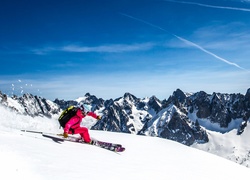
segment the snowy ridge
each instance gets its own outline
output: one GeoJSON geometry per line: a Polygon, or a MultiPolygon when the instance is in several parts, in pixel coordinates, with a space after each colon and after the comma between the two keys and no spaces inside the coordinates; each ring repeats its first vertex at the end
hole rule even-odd
{"type": "Polygon", "coordinates": [[[1,162],[0,166],[1,172],[1,176],[9,179],[28,180],[26,179],[47,180],[74,179],[86,179],[90,180],[103,179],[107,180],[126,179],[142,179],[149,180],[153,179],[162,180],[170,179],[173,180],[188,179],[192,180],[229,179],[244,179],[250,176],[250,172],[248,168],[244,167],[225,159],[181,144],[176,142],[155,137],[139,136],[128,134],[99,131],[90,131],[91,136],[101,140],[107,141],[118,142],[126,147],[126,151],[120,154],[120,155],[97,147],[69,142],[57,143],[41,136],[40,134],[25,133],[20,131],[20,129],[29,129],[50,132],[60,132],[57,126],[57,122],[45,117],[36,117],[34,118],[14,113],[5,108],[0,105],[0,110],[2,113],[0,124],[0,154],[1,162]],[[222,169],[227,170],[222,172],[222,169]]]}

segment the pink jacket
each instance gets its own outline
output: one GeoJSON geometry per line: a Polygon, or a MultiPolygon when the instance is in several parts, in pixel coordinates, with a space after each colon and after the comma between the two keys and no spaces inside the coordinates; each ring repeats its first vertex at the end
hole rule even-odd
{"type": "Polygon", "coordinates": [[[78,109],[75,116],[72,117],[66,124],[64,130],[65,133],[69,133],[70,128],[71,129],[74,129],[79,128],[83,118],[86,116],[90,116],[96,119],[97,117],[97,115],[93,112],[88,112],[85,116],[80,109],[78,109]]]}

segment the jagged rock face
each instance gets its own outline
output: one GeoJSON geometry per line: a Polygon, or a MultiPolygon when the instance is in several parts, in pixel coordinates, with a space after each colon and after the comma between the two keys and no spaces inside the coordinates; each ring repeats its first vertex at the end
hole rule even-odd
{"type": "Polygon", "coordinates": [[[172,105],[174,105],[184,113],[186,114],[188,113],[187,110],[186,103],[187,105],[187,100],[188,100],[186,95],[179,89],[178,89],[172,93],[174,94],[167,99],[169,100],[163,100],[162,103],[162,108],[164,108],[168,107],[172,105]]]}
{"type": "Polygon", "coordinates": [[[98,130],[102,130],[116,132],[121,132],[130,133],[129,128],[130,130],[130,126],[128,125],[127,125],[129,113],[128,112],[129,110],[127,105],[127,110],[121,108],[120,106],[113,102],[112,104],[105,108],[104,112],[105,112],[101,121],[98,121],[97,124],[92,127],[92,129],[98,130]]]}
{"type": "Polygon", "coordinates": [[[190,125],[188,123],[188,119],[185,117],[181,117],[179,113],[175,112],[169,122],[167,126],[169,127],[164,129],[161,133],[160,136],[164,138],[171,139],[175,141],[179,142],[186,145],[192,145],[195,141],[200,142],[204,142],[202,143],[208,142],[208,137],[204,129],[203,131],[199,125],[198,127],[196,128],[201,130],[199,131],[195,130],[197,129],[192,129],[190,125]]]}
{"type": "Polygon", "coordinates": [[[201,92],[195,94],[193,99],[192,97],[190,98],[194,100],[192,101],[191,99],[191,106],[193,106],[193,109],[197,109],[197,113],[196,114],[198,118],[208,118],[211,114],[211,110],[212,112],[211,107],[210,100],[208,96],[205,92],[201,91],[201,92]]]}
{"type": "MultiPolygon", "coordinates": [[[[143,126],[143,122],[146,116],[149,116],[145,109],[148,109],[148,103],[137,98],[131,94],[127,93],[125,93],[123,97],[114,100],[109,100],[108,103],[104,103],[105,107],[103,111],[103,116],[102,120],[97,122],[97,124],[92,127],[92,129],[99,130],[104,130],[117,132],[121,132],[137,134],[137,133],[142,127],[143,126]]],[[[151,109],[150,109],[153,113],[155,111],[151,109]]],[[[152,100],[151,103],[153,103],[154,104],[152,100]]]]}
{"type": "Polygon", "coordinates": [[[88,104],[91,104],[92,108],[91,110],[93,111],[98,110],[104,106],[104,100],[101,98],[98,99],[96,96],[92,95],[91,95],[88,93],[85,94],[85,98],[84,102],[88,104]]]}
{"type": "Polygon", "coordinates": [[[154,108],[154,110],[157,114],[161,109],[162,108],[161,101],[154,96],[153,96],[149,99],[148,106],[151,107],[153,110],[154,108]]]}
{"type": "Polygon", "coordinates": [[[208,137],[205,130],[201,128],[198,122],[194,123],[191,123],[191,122],[186,115],[186,114],[181,112],[175,105],[172,105],[167,108],[162,110],[156,117],[149,121],[145,125],[140,133],[141,134],[160,137],[173,140],[181,143],[186,145],[190,145],[194,143],[194,142],[203,143],[208,142],[208,137]]]}
{"type": "Polygon", "coordinates": [[[234,120],[238,118],[250,119],[248,115],[246,115],[249,110],[247,109],[247,105],[250,101],[245,98],[247,97],[241,94],[229,94],[213,93],[212,95],[206,94],[207,93],[200,91],[202,92],[197,93],[192,96],[188,97],[189,105],[184,105],[189,108],[189,113],[196,113],[197,118],[202,119],[206,119],[210,120],[211,123],[217,123],[219,124],[221,128],[227,128],[229,123],[234,120]]]}
{"type": "Polygon", "coordinates": [[[220,95],[221,94],[215,94],[215,93],[211,96],[213,96],[211,103],[211,110],[210,119],[212,123],[219,123],[221,128],[227,128],[229,123],[231,122],[230,111],[227,106],[227,102],[224,100],[226,99],[225,97],[220,95]]]}
{"type": "Polygon", "coordinates": [[[60,106],[61,109],[65,109],[70,106],[76,106],[77,104],[77,102],[72,100],[71,101],[67,101],[63,100],[55,99],[54,102],[55,103],[60,106]]]}
{"type": "Polygon", "coordinates": [[[180,90],[180,89],[177,89],[175,92],[174,90],[173,97],[177,100],[179,101],[177,102],[184,103],[186,99],[186,95],[184,94],[185,93],[180,90]]]}

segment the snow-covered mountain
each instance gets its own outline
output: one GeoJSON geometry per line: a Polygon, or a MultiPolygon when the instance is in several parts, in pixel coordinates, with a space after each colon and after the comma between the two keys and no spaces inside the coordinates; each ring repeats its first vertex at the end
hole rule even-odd
{"type": "Polygon", "coordinates": [[[135,134],[154,136],[170,139],[180,142],[184,144],[189,145],[193,144],[195,141],[200,142],[207,142],[208,140],[207,136],[204,129],[197,123],[196,124],[192,122],[188,119],[187,115],[180,111],[176,105],[172,103],[166,105],[154,96],[147,98],[142,99],[138,98],[131,94],[125,93],[123,97],[114,100],[110,100],[106,103],[104,103],[104,110],[102,111],[103,115],[102,121],[98,122],[91,128],[97,130],[105,130],[115,132],[123,132],[135,134]]]}
{"type": "Polygon", "coordinates": [[[15,95],[12,97],[11,98],[6,96],[7,95],[1,93],[1,90],[0,92],[0,104],[1,104],[9,108],[14,110],[17,113],[31,116],[33,117],[38,116],[42,116],[51,117],[54,115],[59,113],[60,111],[60,106],[57,104],[49,100],[47,100],[38,96],[34,96],[31,94],[23,94],[23,96],[19,97],[15,96],[15,95]]]}
{"type": "Polygon", "coordinates": [[[12,179],[25,180],[29,179],[42,180],[81,179],[95,180],[98,179],[108,180],[139,179],[152,180],[150,179],[163,180],[169,179],[173,180],[188,179],[192,180],[231,179],[247,179],[250,175],[249,169],[225,159],[197,149],[183,145],[173,141],[156,137],[142,136],[137,136],[132,134],[108,132],[93,130],[90,131],[91,136],[104,141],[118,142],[126,147],[126,151],[119,154],[102,149],[94,146],[69,142],[58,143],[41,136],[41,134],[22,132],[19,130],[24,129],[58,133],[62,131],[59,127],[55,116],[51,118],[38,116],[34,117],[18,114],[6,107],[0,105],[0,110],[1,114],[0,121],[0,157],[1,161],[0,165],[1,175],[2,179],[12,179]]]}
{"type": "Polygon", "coordinates": [[[76,105],[80,100],[91,105],[92,110],[102,115],[102,120],[97,122],[92,120],[83,122],[85,125],[93,130],[102,130],[116,132],[120,132],[150,136],[154,136],[172,140],[216,154],[232,160],[246,166],[250,166],[249,147],[246,143],[238,144],[229,148],[233,148],[240,149],[241,153],[237,153],[234,149],[233,153],[229,152],[222,140],[227,137],[231,139],[246,137],[248,131],[247,122],[249,122],[250,112],[250,88],[245,95],[239,94],[228,94],[214,93],[211,95],[202,91],[195,93],[185,93],[178,89],[167,99],[161,101],[154,96],[147,98],[138,98],[129,93],[125,93],[124,96],[116,99],[104,100],[88,93],[83,97],[78,98],[77,100],[67,101],[57,99],[53,102],[30,94],[26,94],[21,97],[16,97],[10,98],[0,93],[0,100],[4,105],[12,108],[17,112],[33,116],[39,115],[49,117],[57,116],[60,111],[70,105],[76,105]],[[220,153],[217,151],[219,146],[225,148],[220,148],[220,153]],[[213,136],[217,131],[219,135],[213,136]],[[212,147],[208,148],[209,144],[212,147]]]}

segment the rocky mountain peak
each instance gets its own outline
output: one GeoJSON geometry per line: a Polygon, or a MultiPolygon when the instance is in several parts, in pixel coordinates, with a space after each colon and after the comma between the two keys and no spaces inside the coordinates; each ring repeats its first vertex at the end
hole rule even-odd
{"type": "Polygon", "coordinates": [[[185,93],[179,89],[177,89],[177,90],[173,92],[173,97],[177,99],[180,103],[183,103],[185,101],[186,97],[185,93]]]}
{"type": "Polygon", "coordinates": [[[104,100],[102,98],[98,98],[94,95],[89,94],[91,93],[86,93],[84,97],[83,103],[84,101],[84,103],[92,105],[93,109],[92,107],[92,110],[99,109],[103,106],[104,106],[104,100]]]}
{"type": "Polygon", "coordinates": [[[155,109],[153,110],[157,113],[161,110],[162,106],[161,101],[157,98],[154,96],[153,96],[149,98],[148,105],[150,107],[153,109],[155,109]]]}
{"type": "MultiPolygon", "coordinates": [[[[157,97],[153,96],[149,98],[140,99],[129,93],[125,93],[124,96],[116,99],[104,100],[88,93],[86,93],[84,97],[77,99],[83,102],[90,104],[92,106],[92,110],[102,114],[102,120],[93,125],[91,129],[131,133],[136,134],[156,136],[174,140],[190,146],[193,142],[207,142],[208,138],[205,129],[214,130],[222,132],[227,132],[238,127],[238,134],[244,133],[244,128],[248,125],[250,114],[250,89],[248,89],[246,95],[238,94],[228,94],[218,93],[208,94],[203,91],[187,95],[178,88],[167,100],[160,101],[157,97]]],[[[61,100],[57,99],[53,102],[31,94],[25,94],[21,97],[14,96],[10,98],[0,92],[0,104],[11,107],[17,112],[32,116],[45,116],[50,117],[54,114],[59,114],[64,109],[70,105],[76,105],[77,101],[73,100],[69,101],[61,100]]]]}
{"type": "Polygon", "coordinates": [[[124,100],[132,102],[136,102],[138,100],[137,97],[136,97],[133,95],[127,92],[128,93],[123,94],[125,95],[123,96],[124,100]]]}

